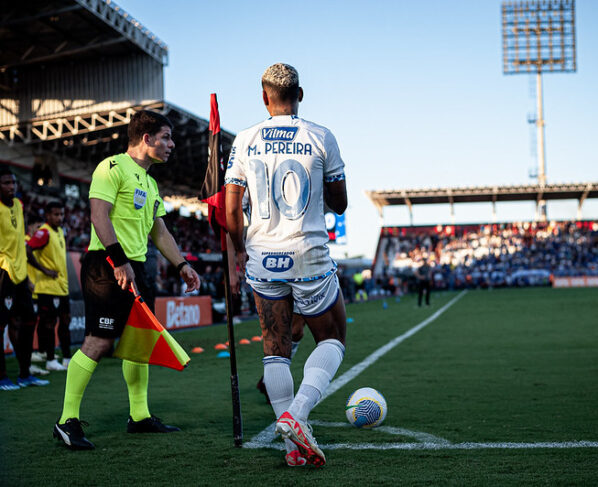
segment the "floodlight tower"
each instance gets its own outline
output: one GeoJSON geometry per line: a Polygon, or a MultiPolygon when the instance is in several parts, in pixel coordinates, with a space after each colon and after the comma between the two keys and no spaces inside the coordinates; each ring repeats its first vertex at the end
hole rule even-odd
{"type": "MultiPolygon", "coordinates": [[[[502,2],[503,74],[536,73],[536,87],[537,107],[536,124],[537,132],[538,184],[543,188],[546,183],[545,146],[544,131],[542,77],[542,72],[576,72],[575,17],[575,0],[522,0],[502,2]]],[[[537,203],[540,220],[546,220],[546,201],[541,200],[537,203]]]]}

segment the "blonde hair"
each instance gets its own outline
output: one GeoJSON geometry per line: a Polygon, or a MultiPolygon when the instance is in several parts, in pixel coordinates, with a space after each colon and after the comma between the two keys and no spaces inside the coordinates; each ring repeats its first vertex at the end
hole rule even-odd
{"type": "Polygon", "coordinates": [[[293,67],[287,64],[281,63],[277,63],[267,68],[262,77],[262,87],[265,89],[279,101],[284,102],[297,100],[299,93],[299,76],[297,70],[293,67]]]}
{"type": "Polygon", "coordinates": [[[299,76],[297,70],[293,67],[287,64],[281,63],[276,63],[266,69],[262,77],[262,85],[266,84],[276,88],[290,88],[299,86],[299,76]]]}

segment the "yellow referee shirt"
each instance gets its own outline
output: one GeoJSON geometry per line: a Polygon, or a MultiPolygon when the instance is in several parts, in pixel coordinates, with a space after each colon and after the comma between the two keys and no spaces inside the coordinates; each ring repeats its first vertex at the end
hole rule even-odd
{"type": "MultiPolygon", "coordinates": [[[[88,198],[97,198],[108,202],[113,205],[109,216],[115,231],[118,240],[129,260],[145,262],[147,250],[147,239],[156,218],[166,215],[162,199],[160,198],[156,181],[126,153],[104,159],[97,167],[93,174],[88,198]]],[[[93,224],[89,250],[101,250],[105,249],[97,236],[93,224]]]]}
{"type": "Polygon", "coordinates": [[[5,270],[14,284],[19,284],[27,278],[27,258],[26,254],[23,210],[21,202],[17,198],[13,198],[13,203],[10,208],[0,201],[0,268],[5,270]]]}

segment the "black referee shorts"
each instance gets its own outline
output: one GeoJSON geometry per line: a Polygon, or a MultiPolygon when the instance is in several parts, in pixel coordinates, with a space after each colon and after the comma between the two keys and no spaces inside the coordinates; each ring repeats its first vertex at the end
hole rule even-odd
{"type": "Polygon", "coordinates": [[[4,269],[0,269],[0,327],[8,324],[11,319],[19,317],[24,322],[35,321],[35,314],[33,306],[32,295],[28,285],[28,278],[18,284],[14,284],[7,273],[4,269]]]}
{"type": "MultiPolygon", "coordinates": [[[[134,301],[134,294],[128,290],[123,290],[118,284],[114,276],[114,271],[106,259],[107,255],[106,251],[89,251],[83,258],[81,270],[81,278],[82,290],[85,306],[85,334],[103,338],[118,338],[122,333],[134,301]]],[[[130,261],[135,274],[135,281],[141,295],[144,299],[148,292],[143,262],[130,261]]]]}

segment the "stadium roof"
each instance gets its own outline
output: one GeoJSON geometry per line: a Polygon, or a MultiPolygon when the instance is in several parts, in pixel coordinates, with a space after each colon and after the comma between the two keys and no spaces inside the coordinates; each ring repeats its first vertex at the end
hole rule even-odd
{"type": "MultiPolygon", "coordinates": [[[[161,189],[171,195],[191,195],[198,193],[200,182],[204,179],[208,158],[208,121],[172,104],[162,101],[142,106],[132,106],[103,113],[93,112],[88,114],[25,122],[21,125],[10,127],[0,127],[0,138],[9,144],[22,143],[36,146],[40,149],[61,157],[59,171],[60,175],[88,182],[97,163],[110,155],[125,152],[128,144],[127,127],[131,117],[136,111],[142,108],[157,111],[167,116],[174,124],[173,136],[176,146],[173,156],[167,165],[152,167],[152,174],[159,178],[161,189]]],[[[227,158],[234,138],[232,133],[222,130],[221,139],[224,157],[227,158]]]]}
{"type": "Polygon", "coordinates": [[[586,198],[598,198],[598,183],[573,183],[569,184],[527,185],[503,186],[468,187],[456,188],[416,189],[366,191],[366,194],[382,215],[384,206],[397,205],[407,205],[411,211],[411,205],[422,204],[444,204],[486,202],[494,203],[499,202],[530,201],[575,199],[579,200],[581,206],[586,198]]]}
{"type": "MultiPolygon", "coordinates": [[[[152,173],[158,177],[163,194],[189,197],[197,193],[204,176],[208,158],[208,121],[163,100],[163,66],[168,60],[168,47],[129,14],[110,0],[29,0],[11,3],[10,8],[0,10],[0,116],[0,143],[5,143],[15,156],[5,155],[5,160],[28,168],[47,160],[56,165],[58,175],[89,183],[96,164],[109,155],[126,151],[128,141],[127,126],[132,115],[141,108],[157,111],[167,116],[175,126],[173,132],[176,148],[168,164],[152,168],[152,173]]],[[[222,130],[221,137],[224,158],[228,155],[235,134],[222,130]]],[[[209,105],[206,93],[206,110],[209,105]]]]}
{"type": "Polygon", "coordinates": [[[12,2],[0,12],[0,38],[2,42],[0,53],[0,73],[10,68],[39,63],[45,63],[67,59],[71,61],[107,55],[121,54],[134,50],[141,50],[164,65],[168,63],[168,48],[165,44],[124,10],[109,0],[28,0],[12,2]]]}

